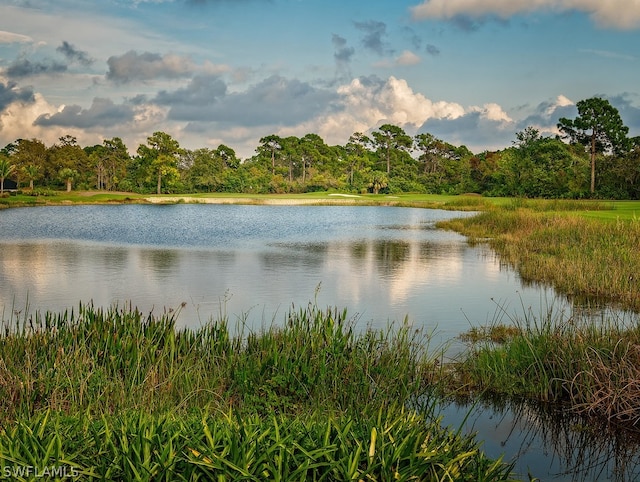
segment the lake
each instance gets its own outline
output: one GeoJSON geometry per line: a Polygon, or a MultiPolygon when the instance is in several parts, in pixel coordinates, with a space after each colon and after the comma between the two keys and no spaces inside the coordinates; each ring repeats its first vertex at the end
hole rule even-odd
{"type": "MultiPolygon", "coordinates": [[[[470,247],[463,236],[434,227],[439,220],[474,215],[469,213],[410,208],[350,206],[267,206],[192,204],[167,205],[95,205],[57,206],[0,210],[0,314],[6,321],[14,312],[59,311],[75,307],[80,302],[93,302],[95,306],[130,305],[159,314],[184,305],[177,320],[181,326],[196,327],[223,313],[232,321],[246,323],[252,329],[282,321],[290,308],[305,306],[310,302],[347,309],[363,329],[369,326],[383,328],[406,317],[408,322],[433,332],[436,345],[451,342],[451,354],[463,347],[455,338],[471,327],[498,321],[506,323],[529,312],[542,315],[552,308],[557,313],[571,314],[571,304],[547,287],[524,285],[515,272],[501,263],[486,246],[470,247]]],[[[575,467],[565,475],[573,453],[562,444],[555,450],[546,438],[552,430],[531,428],[544,426],[529,408],[523,417],[521,408],[485,407],[467,419],[467,430],[477,430],[490,457],[506,454],[506,460],[518,459],[518,470],[526,475],[526,469],[542,480],[577,480],[575,467]]],[[[595,476],[590,471],[588,480],[610,480],[616,470],[606,452],[595,476]]],[[[444,424],[461,424],[469,408],[444,407],[444,424]]],[[[633,460],[625,469],[638,467],[634,451],[633,460]]]]}
{"type": "Polygon", "coordinates": [[[13,310],[59,310],[74,307],[80,300],[101,306],[130,303],[144,310],[174,309],[185,303],[178,321],[185,326],[196,326],[224,312],[232,319],[243,319],[253,326],[280,321],[291,306],[302,306],[315,301],[318,305],[345,308],[365,326],[383,327],[394,320],[400,322],[407,316],[410,323],[436,330],[444,341],[455,337],[461,332],[501,316],[522,314],[525,307],[558,302],[550,289],[523,286],[515,273],[501,264],[487,248],[471,248],[460,234],[436,229],[435,222],[457,216],[468,216],[474,213],[390,207],[338,206],[264,206],[179,204],[175,205],[58,206],[7,210],[0,212],[0,304],[6,314],[13,310]]]}

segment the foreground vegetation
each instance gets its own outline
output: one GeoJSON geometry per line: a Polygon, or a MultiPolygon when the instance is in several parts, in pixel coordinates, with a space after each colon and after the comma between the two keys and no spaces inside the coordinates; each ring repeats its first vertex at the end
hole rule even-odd
{"type": "Polygon", "coordinates": [[[470,351],[455,367],[453,380],[448,383],[465,391],[562,403],[573,412],[611,422],[636,430],[640,429],[640,329],[637,314],[640,310],[640,256],[638,252],[640,233],[636,204],[622,202],[620,211],[601,203],[511,200],[499,209],[488,209],[474,217],[441,223],[441,227],[453,229],[466,235],[471,243],[488,242],[504,262],[511,264],[526,282],[549,284],[572,300],[575,308],[570,316],[553,312],[534,314],[524,309],[521,318],[487,327],[476,327],[463,337],[473,341],[470,351]],[[602,304],[636,312],[623,317],[607,309],[598,317],[591,316],[602,304]]]}
{"type": "MultiPolygon", "coordinates": [[[[175,330],[175,312],[158,318],[125,309],[100,310],[82,306],[74,313],[38,315],[5,323],[0,341],[0,393],[0,469],[20,467],[71,467],[86,478],[118,478],[130,480],[188,480],[199,478],[310,480],[407,480],[416,475],[424,480],[507,480],[510,466],[486,459],[475,440],[443,431],[432,408],[437,393],[488,394],[562,404],[569,412],[640,430],[640,329],[636,319],[626,320],[607,317],[598,320],[523,312],[522,318],[475,329],[464,336],[474,340],[465,356],[443,368],[436,351],[429,350],[429,337],[400,324],[385,331],[358,334],[344,312],[314,308],[292,311],[282,327],[268,327],[261,333],[244,332],[242,325],[229,327],[224,317],[195,331],[175,330]]],[[[321,192],[276,199],[323,204],[341,202],[481,210],[478,216],[440,224],[467,235],[471,243],[487,242],[528,281],[549,283],[575,300],[577,305],[604,302],[640,311],[638,238],[640,205],[632,202],[546,201],[482,197],[413,195],[336,198],[321,192]]],[[[52,202],[148,202],[147,198],[127,194],[90,196],[71,194],[52,196],[52,202]]],[[[255,196],[248,199],[224,198],[225,202],[271,202],[275,197],[255,196]]],[[[11,196],[7,205],[20,205],[20,196],[11,196]]],[[[205,202],[211,197],[199,196],[185,202],[205,202]]],[[[164,203],[185,201],[159,197],[164,203]]]]}
{"type": "Polygon", "coordinates": [[[474,439],[443,430],[431,407],[430,387],[437,359],[429,350],[429,338],[406,325],[357,334],[347,313],[313,307],[290,312],[282,327],[271,326],[258,333],[245,332],[242,326],[229,327],[224,317],[195,330],[175,328],[176,311],[157,317],[129,309],[99,309],[81,305],[76,312],[37,315],[5,322],[0,340],[0,471],[13,476],[32,470],[23,480],[62,470],[85,479],[123,480],[509,480],[510,465],[485,458],[474,439]]]}
{"type": "Polygon", "coordinates": [[[640,430],[640,327],[637,319],[616,318],[612,315],[596,320],[576,314],[566,317],[553,313],[551,309],[545,316],[536,316],[529,312],[509,325],[498,324],[489,327],[475,328],[461,336],[471,342],[471,349],[450,374],[455,378],[447,385],[459,387],[462,394],[479,393],[561,404],[569,412],[635,431],[640,430]]]}

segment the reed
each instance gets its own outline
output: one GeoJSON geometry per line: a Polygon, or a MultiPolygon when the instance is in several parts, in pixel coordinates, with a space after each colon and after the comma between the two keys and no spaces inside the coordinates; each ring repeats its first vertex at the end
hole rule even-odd
{"type": "Polygon", "coordinates": [[[405,323],[382,330],[355,330],[355,321],[337,309],[322,310],[311,304],[307,308],[290,311],[283,325],[274,324],[258,332],[251,332],[241,325],[232,330],[225,318],[208,323],[196,330],[176,328],[177,311],[156,316],[133,309],[113,307],[106,310],[81,304],[77,309],[58,314],[36,314],[5,322],[0,340],[0,413],[5,420],[47,409],[69,413],[90,412],[95,415],[116,413],[131,409],[143,409],[152,413],[170,410],[208,407],[223,410],[293,413],[319,409],[364,411],[407,400],[426,389],[432,368],[437,365],[438,350],[430,353],[428,336],[405,323]]]}
{"type": "Polygon", "coordinates": [[[529,313],[515,321],[517,330],[502,342],[472,339],[470,350],[456,366],[455,375],[458,382],[464,384],[467,390],[475,393],[482,392],[511,397],[534,399],[547,402],[558,402],[574,413],[598,418],[634,429],[640,429],[640,326],[636,320],[607,315],[597,318],[575,314],[568,319],[550,310],[545,316],[535,317],[529,313]]]}
{"type": "Polygon", "coordinates": [[[543,212],[519,207],[515,209],[496,209],[483,212],[476,216],[444,223],[439,226],[456,230],[468,236],[471,243],[487,241],[499,254],[502,260],[513,266],[525,281],[545,283],[570,296],[587,298],[602,303],[617,303],[624,308],[640,311],[640,257],[637,250],[640,237],[640,221],[615,221],[609,222],[585,218],[569,212],[543,212]]]}
{"type": "Polygon", "coordinates": [[[4,323],[0,341],[0,476],[21,480],[74,477],[80,480],[301,480],[509,480],[512,465],[486,458],[472,436],[462,436],[442,428],[430,398],[430,382],[438,360],[429,347],[429,338],[406,323],[383,330],[356,330],[355,321],[337,309],[321,310],[312,304],[303,309],[291,309],[282,325],[273,325],[254,333],[240,326],[231,331],[225,317],[196,329],[176,329],[177,311],[156,316],[125,307],[103,310],[86,304],[65,313],[14,317],[4,323]]]}

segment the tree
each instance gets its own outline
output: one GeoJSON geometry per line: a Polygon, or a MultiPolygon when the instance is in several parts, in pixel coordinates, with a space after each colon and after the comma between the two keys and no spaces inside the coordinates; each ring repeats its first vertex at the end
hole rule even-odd
{"type": "Polygon", "coordinates": [[[628,146],[627,134],[629,129],[624,125],[617,109],[612,106],[607,100],[596,97],[580,101],[576,105],[579,115],[573,120],[561,118],[557,126],[564,135],[563,137],[573,143],[578,143],[584,145],[590,154],[591,164],[591,178],[590,191],[592,195],[595,191],[595,175],[596,153],[620,154],[626,151],[628,146]]]}
{"type": "Polygon", "coordinates": [[[74,181],[89,181],[93,176],[93,171],[90,169],[89,158],[84,150],[79,146],[75,137],[66,135],[59,138],[59,144],[53,145],[48,151],[48,161],[45,167],[45,178],[55,178],[57,175],[61,180],[60,172],[64,169],[75,171],[74,181]]]}
{"type": "Polygon", "coordinates": [[[372,133],[378,147],[383,153],[386,160],[386,172],[388,176],[390,174],[391,156],[392,151],[399,150],[406,150],[410,148],[412,144],[412,138],[406,134],[404,130],[401,127],[389,124],[384,124],[378,128],[378,131],[372,133]]]}
{"type": "Polygon", "coordinates": [[[78,172],[74,169],[68,168],[68,167],[60,170],[58,175],[61,180],[65,183],[66,187],[66,192],[70,192],[72,188],[72,183],[78,176],[78,172]]]}
{"type": "Polygon", "coordinates": [[[414,138],[414,145],[421,153],[418,159],[424,163],[424,173],[433,173],[438,171],[439,159],[438,155],[439,153],[439,145],[443,143],[429,133],[419,133],[414,138]]]}
{"type": "Polygon", "coordinates": [[[581,146],[567,144],[558,138],[541,136],[538,130],[528,126],[524,131],[518,132],[513,146],[499,153],[497,160],[497,169],[492,174],[491,193],[495,195],[553,198],[582,197],[588,192],[588,161],[585,153],[581,146]]]}
{"type": "Polygon", "coordinates": [[[36,139],[19,139],[12,144],[15,146],[11,157],[12,163],[16,164],[16,168],[20,174],[25,174],[29,180],[31,187],[36,179],[42,174],[45,169],[47,158],[47,149],[43,142],[36,139]],[[30,169],[34,167],[37,169],[30,169]]]}
{"type": "Polygon", "coordinates": [[[347,155],[347,162],[349,170],[348,175],[349,184],[354,186],[354,175],[360,172],[366,166],[372,142],[370,138],[360,132],[355,132],[350,137],[345,147],[345,151],[347,155]]]}
{"type": "Polygon", "coordinates": [[[379,194],[380,190],[384,189],[384,188],[388,187],[388,179],[385,173],[377,171],[372,172],[370,177],[369,188],[373,194],[379,194]]]}
{"type": "Polygon", "coordinates": [[[156,193],[161,195],[163,177],[178,177],[178,160],[182,152],[177,140],[173,139],[169,134],[159,131],[147,138],[147,145],[140,145],[137,151],[142,163],[149,171],[149,175],[155,177],[156,181],[156,193]]]}
{"type": "Polygon", "coordinates": [[[0,155],[0,194],[4,194],[4,182],[7,177],[15,170],[15,165],[11,164],[10,163],[9,159],[5,158],[4,155],[0,155]]]}
{"type": "Polygon", "coordinates": [[[34,181],[38,176],[40,171],[40,167],[34,164],[30,164],[23,167],[22,170],[25,175],[29,180],[29,187],[32,191],[34,188],[34,181]]]}
{"type": "Polygon", "coordinates": [[[282,148],[283,139],[276,135],[270,135],[262,138],[259,141],[261,145],[256,149],[259,154],[269,152],[271,159],[271,163],[272,175],[275,175],[275,167],[276,151],[280,151],[282,148]]]}
{"type": "Polygon", "coordinates": [[[98,145],[85,149],[96,171],[97,178],[96,183],[98,189],[105,189],[110,191],[116,189],[119,183],[125,178],[127,165],[130,161],[130,157],[126,145],[118,136],[111,139],[105,139],[102,145],[98,145]]]}

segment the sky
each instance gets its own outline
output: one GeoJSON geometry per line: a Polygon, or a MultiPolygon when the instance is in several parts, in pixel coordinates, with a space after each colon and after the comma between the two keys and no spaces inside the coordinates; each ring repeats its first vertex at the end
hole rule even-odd
{"type": "Polygon", "coordinates": [[[544,135],[556,135],[559,117],[576,118],[576,102],[595,96],[606,98],[618,109],[631,137],[640,135],[640,0],[104,0],[0,0],[0,147],[21,138],[38,138],[50,147],[62,136],[73,135],[83,147],[116,137],[122,138],[132,154],[157,130],[168,133],[187,149],[216,148],[222,143],[234,149],[240,158],[252,157],[261,137],[318,134],[330,145],[344,145],[354,132],[369,134],[385,123],[400,126],[410,135],[426,132],[455,145],[465,145],[475,153],[509,147],[525,127],[535,127],[544,135]]]}

